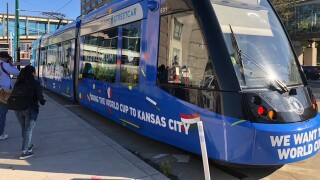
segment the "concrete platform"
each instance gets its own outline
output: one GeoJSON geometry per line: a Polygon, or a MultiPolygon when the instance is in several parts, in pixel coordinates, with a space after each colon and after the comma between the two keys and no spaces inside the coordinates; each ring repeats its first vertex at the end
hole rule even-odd
{"type": "Polygon", "coordinates": [[[22,141],[21,134],[21,129],[13,111],[8,111],[5,132],[10,136],[9,139],[0,141],[0,180],[31,180],[44,179],[48,180],[81,179],[147,179],[169,179],[152,167],[132,154],[107,136],[97,130],[46,95],[47,104],[41,107],[37,122],[33,136],[34,151],[35,155],[29,159],[25,160],[19,160],[19,156],[21,152],[21,145],[22,141]]]}

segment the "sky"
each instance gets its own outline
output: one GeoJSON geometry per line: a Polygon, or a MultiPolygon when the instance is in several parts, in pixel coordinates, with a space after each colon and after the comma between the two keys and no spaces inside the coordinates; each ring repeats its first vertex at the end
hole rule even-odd
{"type": "MultiPolygon", "coordinates": [[[[81,0],[19,0],[19,6],[21,10],[20,15],[41,16],[41,12],[30,12],[33,11],[56,12],[60,13],[65,14],[65,19],[76,19],[80,14],[80,4],[81,0]],[[28,10],[29,11],[24,11],[24,10],[28,10]]],[[[0,13],[6,13],[6,4],[9,3],[9,14],[15,14],[15,0],[0,0],[0,13]]]]}

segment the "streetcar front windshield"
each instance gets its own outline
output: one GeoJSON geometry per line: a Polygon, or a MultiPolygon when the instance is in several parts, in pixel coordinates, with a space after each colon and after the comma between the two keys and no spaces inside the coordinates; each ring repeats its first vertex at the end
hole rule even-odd
{"type": "Polygon", "coordinates": [[[291,47],[284,31],[276,15],[267,0],[211,0],[214,11],[217,17],[226,42],[230,57],[228,60],[232,61],[239,82],[242,89],[261,88],[267,88],[272,85],[277,88],[303,84],[301,78],[291,47]]]}

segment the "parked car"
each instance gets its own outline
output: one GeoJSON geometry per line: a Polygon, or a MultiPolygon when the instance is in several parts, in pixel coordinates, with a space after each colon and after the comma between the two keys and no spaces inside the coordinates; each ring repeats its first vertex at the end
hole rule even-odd
{"type": "Polygon", "coordinates": [[[307,79],[318,80],[320,77],[320,66],[302,66],[304,73],[307,79]]]}

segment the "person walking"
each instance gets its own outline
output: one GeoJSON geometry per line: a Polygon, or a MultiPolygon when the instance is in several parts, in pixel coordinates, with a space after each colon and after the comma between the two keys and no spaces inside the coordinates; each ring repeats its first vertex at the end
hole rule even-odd
{"type": "Polygon", "coordinates": [[[34,155],[33,150],[33,144],[31,144],[33,130],[35,126],[36,121],[39,111],[39,104],[44,105],[46,101],[42,93],[42,89],[40,83],[35,80],[36,75],[36,71],[34,67],[29,65],[24,68],[21,71],[15,84],[11,95],[14,96],[16,91],[17,92],[27,91],[26,96],[29,96],[30,101],[27,109],[23,110],[15,110],[15,114],[21,126],[22,130],[22,136],[23,140],[22,145],[22,151],[20,159],[26,159],[31,157],[34,155]]]}
{"type": "MultiPolygon", "coordinates": [[[[0,88],[11,89],[12,87],[11,83],[11,79],[10,75],[18,76],[19,72],[19,71],[12,63],[12,59],[7,52],[0,52],[0,88]]],[[[6,119],[6,115],[8,111],[7,105],[2,103],[0,103],[0,141],[3,140],[7,139],[9,136],[6,134],[4,134],[4,130],[6,119]]]]}

